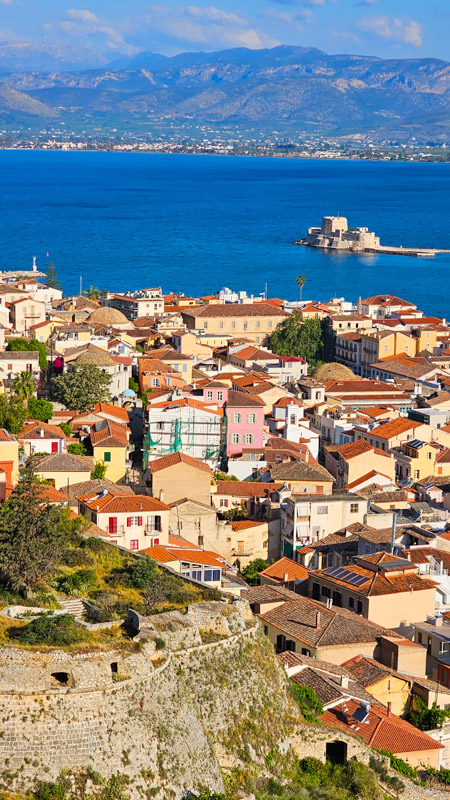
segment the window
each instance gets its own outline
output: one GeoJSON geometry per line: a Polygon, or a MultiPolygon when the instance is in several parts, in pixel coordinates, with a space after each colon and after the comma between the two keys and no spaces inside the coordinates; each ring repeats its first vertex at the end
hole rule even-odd
{"type": "Polygon", "coordinates": [[[104,455],[104,462],[107,463],[111,462],[111,452],[105,452],[104,455]]]}
{"type": "Polygon", "coordinates": [[[221,580],[221,571],[220,569],[216,569],[214,570],[213,571],[213,581],[217,582],[221,580]]]}
{"type": "Polygon", "coordinates": [[[270,321],[268,321],[268,328],[271,329],[272,327],[272,322],[270,321]]]}
{"type": "Polygon", "coordinates": [[[267,636],[268,636],[268,626],[264,625],[264,635],[267,636]]]}
{"type": "Polygon", "coordinates": [[[342,607],[342,597],[341,592],[340,592],[336,590],[334,591],[333,592],[333,605],[338,607],[342,607]]]}
{"type": "Polygon", "coordinates": [[[159,387],[160,383],[160,379],[158,378],[152,378],[150,382],[152,387],[159,387]]]}
{"type": "Polygon", "coordinates": [[[243,327],[244,330],[247,330],[248,328],[248,323],[246,322],[244,322],[243,327]]]}
{"type": "Polygon", "coordinates": [[[349,597],[348,600],[348,602],[349,608],[353,610],[355,606],[355,602],[353,597],[349,597]]]}
{"type": "Polygon", "coordinates": [[[414,478],[417,479],[419,478],[419,470],[414,470],[414,478]]]}
{"type": "Polygon", "coordinates": [[[276,644],[276,649],[278,653],[283,652],[285,651],[286,647],[286,638],[283,634],[279,634],[277,637],[276,644]]]}
{"type": "Polygon", "coordinates": [[[231,328],[234,329],[235,329],[236,325],[236,324],[233,320],[231,323],[231,328]]]}
{"type": "Polygon", "coordinates": [[[322,494],[324,493],[324,489],[323,485],[317,485],[316,488],[316,493],[318,494],[322,494]]]}
{"type": "Polygon", "coordinates": [[[219,401],[219,402],[223,400],[223,393],[222,391],[218,391],[217,394],[217,401],[219,401]]]}
{"type": "Polygon", "coordinates": [[[236,412],[232,414],[232,420],[233,424],[237,424],[241,423],[242,417],[243,416],[239,413],[236,412]]]}
{"type": "Polygon", "coordinates": [[[317,514],[319,515],[323,515],[328,513],[328,507],[326,506],[318,506],[317,509],[317,514]]]}
{"type": "Polygon", "coordinates": [[[157,422],[156,424],[157,430],[162,431],[164,430],[164,422],[157,422]]]}
{"type": "Polygon", "coordinates": [[[187,372],[187,365],[185,362],[182,366],[182,370],[183,372],[187,372]]]}
{"type": "Polygon", "coordinates": [[[213,399],[213,392],[209,390],[207,392],[207,399],[208,401],[212,401],[213,399]]]}
{"type": "Polygon", "coordinates": [[[111,517],[109,518],[108,527],[108,532],[111,534],[116,534],[117,532],[117,517],[111,517]]]}
{"type": "Polygon", "coordinates": [[[241,554],[245,552],[245,545],[244,541],[238,541],[237,544],[237,549],[239,554],[241,554]]]}
{"type": "Polygon", "coordinates": [[[228,499],[221,499],[220,502],[220,507],[228,507],[228,499]]]}
{"type": "Polygon", "coordinates": [[[205,330],[207,329],[208,325],[209,324],[205,321],[204,320],[203,326],[205,330]]]}
{"type": "Polygon", "coordinates": [[[219,322],[219,329],[222,330],[223,328],[223,322],[219,322]]]}
{"type": "Polygon", "coordinates": [[[258,344],[260,343],[260,337],[258,336],[256,337],[255,338],[255,343],[258,344]]]}
{"type": "Polygon", "coordinates": [[[301,653],[303,655],[311,657],[311,652],[310,650],[306,648],[302,648],[301,653]]]}
{"type": "Polygon", "coordinates": [[[244,434],[243,441],[244,439],[244,444],[253,444],[254,440],[254,438],[253,434],[244,434]]]}
{"type": "Polygon", "coordinates": [[[127,518],[127,527],[140,526],[143,524],[143,520],[142,516],[131,516],[127,518]]]}
{"type": "Polygon", "coordinates": [[[203,578],[205,582],[211,582],[212,578],[212,570],[210,569],[205,569],[204,572],[204,578],[203,578]]]}
{"type": "Polygon", "coordinates": [[[290,423],[291,425],[295,425],[296,423],[296,416],[295,414],[291,414],[290,417],[290,423]]]}
{"type": "Polygon", "coordinates": [[[239,444],[240,442],[240,434],[236,433],[232,433],[234,434],[231,434],[230,441],[231,444],[239,444]]]}
{"type": "Polygon", "coordinates": [[[135,551],[137,551],[139,548],[139,540],[133,539],[134,540],[130,540],[130,550],[135,551]]]}
{"type": "Polygon", "coordinates": [[[317,583],[313,583],[312,590],[312,595],[313,599],[318,600],[320,599],[320,585],[317,583]]]}
{"type": "Polygon", "coordinates": [[[162,528],[162,519],[160,515],[156,515],[147,518],[147,532],[161,532],[162,528]]]}
{"type": "Polygon", "coordinates": [[[429,451],[427,454],[427,459],[430,460],[431,460],[431,454],[429,451]]]}
{"type": "Polygon", "coordinates": [[[357,602],[357,614],[362,614],[363,609],[362,602],[363,601],[359,600],[357,602]]]}
{"type": "Polygon", "coordinates": [[[350,513],[358,513],[359,509],[359,504],[357,503],[351,503],[350,506],[350,513]]]}
{"type": "Polygon", "coordinates": [[[256,322],[256,329],[259,329],[260,327],[260,322],[258,319],[256,322]]]}
{"type": "Polygon", "coordinates": [[[247,417],[247,422],[250,424],[255,424],[257,420],[256,414],[254,413],[249,413],[247,417]]]}
{"type": "Polygon", "coordinates": [[[323,597],[331,598],[331,591],[329,587],[327,586],[322,586],[321,589],[321,593],[323,597]]]}

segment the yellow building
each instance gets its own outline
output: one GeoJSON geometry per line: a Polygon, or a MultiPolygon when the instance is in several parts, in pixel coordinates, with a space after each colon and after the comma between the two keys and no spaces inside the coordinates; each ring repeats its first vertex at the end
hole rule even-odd
{"type": "Polygon", "coordinates": [[[16,485],[18,481],[19,467],[19,443],[15,438],[4,430],[0,430],[0,469],[4,474],[6,487],[11,487],[16,485]]]}
{"type": "Polygon", "coordinates": [[[439,446],[422,441],[419,439],[403,444],[399,450],[395,451],[396,469],[398,480],[404,480],[408,479],[417,480],[422,480],[428,476],[435,475],[450,476],[450,451],[438,448],[439,446]]]}
{"type": "Polygon", "coordinates": [[[196,308],[187,308],[182,311],[183,320],[189,330],[197,332],[201,331],[233,337],[244,337],[251,343],[259,345],[266,344],[269,336],[288,316],[285,312],[267,303],[258,302],[250,304],[229,304],[207,305],[196,308]]]}
{"type": "Polygon", "coordinates": [[[94,462],[93,458],[86,456],[79,456],[66,453],[57,453],[43,458],[36,467],[36,473],[39,478],[43,480],[51,480],[56,489],[64,489],[71,485],[83,482],[90,481],[91,475],[94,468],[94,462]]]}
{"type": "Polygon", "coordinates": [[[375,331],[361,331],[361,374],[365,377],[370,376],[371,372],[370,365],[388,357],[405,353],[410,356],[416,356],[416,340],[412,333],[382,329],[375,331]]]}
{"type": "Polygon", "coordinates": [[[94,459],[96,463],[103,463],[107,467],[106,476],[109,480],[116,483],[124,482],[127,468],[129,431],[125,425],[108,420],[97,423],[92,427],[90,436],[94,459]]]}

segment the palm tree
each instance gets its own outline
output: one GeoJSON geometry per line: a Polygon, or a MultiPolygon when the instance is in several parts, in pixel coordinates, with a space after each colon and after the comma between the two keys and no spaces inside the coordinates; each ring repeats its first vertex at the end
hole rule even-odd
{"type": "Polygon", "coordinates": [[[12,391],[23,403],[25,408],[27,408],[29,398],[34,395],[36,388],[36,380],[34,376],[31,372],[23,371],[12,380],[12,391]]]}
{"type": "Polygon", "coordinates": [[[296,282],[299,287],[300,291],[300,303],[302,300],[302,291],[306,281],[307,280],[305,275],[302,274],[298,276],[297,275],[296,282]]]}

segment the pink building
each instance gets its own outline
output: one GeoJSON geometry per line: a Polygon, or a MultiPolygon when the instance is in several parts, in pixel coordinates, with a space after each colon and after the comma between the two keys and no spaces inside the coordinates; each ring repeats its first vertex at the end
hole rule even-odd
{"type": "Polygon", "coordinates": [[[258,397],[229,389],[226,403],[227,421],[227,456],[241,453],[244,447],[263,448],[264,402],[258,397]]]}
{"type": "Polygon", "coordinates": [[[203,386],[203,402],[216,404],[221,407],[226,403],[228,396],[229,389],[227,384],[213,380],[203,386]]]}

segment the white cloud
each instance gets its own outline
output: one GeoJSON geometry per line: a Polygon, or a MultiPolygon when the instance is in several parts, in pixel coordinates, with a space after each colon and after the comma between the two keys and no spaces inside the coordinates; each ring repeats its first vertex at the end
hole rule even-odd
{"type": "Polygon", "coordinates": [[[154,32],[159,33],[183,43],[205,47],[209,49],[235,47],[246,47],[250,49],[260,49],[279,45],[280,42],[253,25],[246,16],[225,12],[215,7],[201,8],[194,6],[174,9],[161,6],[154,6],[149,9],[146,19],[146,23],[154,32]]]}
{"type": "Polygon", "coordinates": [[[69,9],[64,13],[64,18],[61,22],[42,26],[46,32],[60,34],[62,33],[74,39],[90,41],[93,38],[102,40],[107,49],[130,55],[138,51],[140,49],[126,42],[121,32],[116,28],[101,19],[89,9],[69,9]]]}
{"type": "Polygon", "coordinates": [[[403,20],[402,18],[383,16],[373,17],[364,17],[358,21],[358,27],[362,30],[373,33],[385,39],[391,39],[418,47],[422,46],[423,41],[421,24],[414,20],[403,20]]]}

